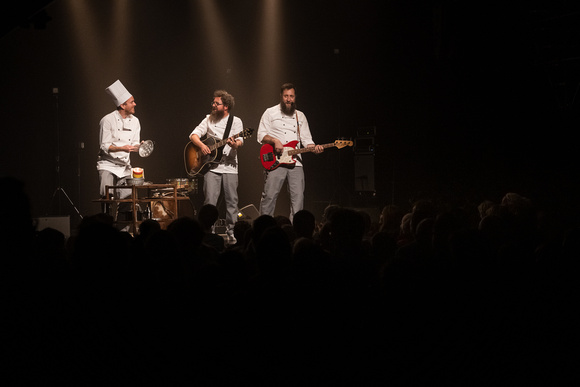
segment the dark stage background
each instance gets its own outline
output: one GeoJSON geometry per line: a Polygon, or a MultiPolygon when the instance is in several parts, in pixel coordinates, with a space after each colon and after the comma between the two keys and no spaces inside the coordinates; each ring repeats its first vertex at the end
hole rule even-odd
{"type": "MultiPolygon", "coordinates": [[[[355,154],[353,148],[330,149],[320,156],[306,154],[306,207],[318,215],[329,202],[356,207],[380,207],[388,202],[406,206],[413,200],[426,196],[457,204],[473,204],[485,199],[498,201],[506,192],[517,192],[541,203],[573,207],[578,193],[575,132],[578,125],[579,50],[580,14],[576,2],[556,1],[486,2],[477,6],[457,1],[164,1],[57,0],[20,2],[3,14],[0,48],[2,53],[1,96],[3,144],[1,174],[25,181],[34,216],[70,215],[73,222],[79,221],[67,200],[55,190],[59,185],[55,162],[60,154],[60,184],[83,215],[98,213],[96,160],[100,118],[115,108],[103,89],[119,78],[137,100],[136,114],[142,125],[142,138],[155,141],[155,152],[146,160],[132,154],[132,164],[145,168],[146,180],[163,184],[167,178],[186,177],[182,154],[192,128],[208,113],[213,90],[223,88],[236,96],[235,112],[247,127],[257,128],[262,111],[278,102],[279,84],[290,81],[297,85],[299,108],[307,114],[316,143],[328,143],[342,137],[353,140],[368,128],[377,128],[372,166],[376,175],[375,194],[355,191],[355,154]]],[[[240,153],[239,206],[258,205],[262,186],[262,170],[258,160],[259,145],[253,136],[240,153]]],[[[282,194],[276,212],[288,214],[287,197],[282,194]]]]}

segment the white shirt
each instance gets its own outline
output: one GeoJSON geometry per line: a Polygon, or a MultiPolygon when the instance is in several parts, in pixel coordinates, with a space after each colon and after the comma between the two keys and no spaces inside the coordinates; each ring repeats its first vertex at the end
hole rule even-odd
{"type": "MultiPolygon", "coordinates": [[[[279,104],[267,109],[262,116],[257,133],[257,141],[262,144],[263,139],[265,135],[269,135],[278,139],[284,144],[296,140],[300,141],[296,148],[305,147],[309,145],[314,144],[307,120],[303,112],[297,110],[293,116],[289,116],[283,113],[279,104]],[[298,139],[298,132],[296,113],[297,115],[300,134],[300,139],[298,139]]],[[[301,167],[300,157],[296,157],[296,165],[301,167]]]]}
{"type": "Polygon", "coordinates": [[[110,145],[121,147],[127,145],[136,145],[140,143],[140,123],[137,117],[131,115],[123,119],[120,113],[116,110],[102,118],[100,122],[100,134],[99,138],[100,148],[97,164],[97,170],[106,170],[114,174],[119,177],[125,177],[131,175],[130,153],[122,151],[116,152],[109,152],[110,145]]]}
{"type": "MultiPolygon", "coordinates": [[[[221,141],[225,132],[229,115],[214,123],[210,122],[208,114],[192,132],[189,137],[194,134],[201,138],[206,135],[216,138],[216,141],[221,141]]],[[[238,167],[237,150],[232,148],[228,144],[224,144],[222,152],[223,155],[221,160],[215,160],[220,162],[212,165],[210,171],[217,173],[238,173],[238,167]]],[[[234,116],[234,117],[228,138],[243,131],[243,125],[242,120],[238,117],[234,116]]],[[[244,140],[241,136],[236,138],[236,140],[240,140],[243,145],[244,140]]]]}

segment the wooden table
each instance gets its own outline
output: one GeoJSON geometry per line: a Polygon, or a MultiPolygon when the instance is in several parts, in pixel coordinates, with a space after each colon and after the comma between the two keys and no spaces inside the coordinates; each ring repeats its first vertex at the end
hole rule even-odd
{"type": "Polygon", "coordinates": [[[109,204],[131,203],[132,220],[118,220],[118,211],[115,211],[114,218],[115,225],[131,225],[131,233],[135,235],[141,222],[146,219],[139,219],[139,213],[138,208],[141,204],[145,204],[150,210],[151,217],[160,223],[162,228],[165,229],[169,223],[179,217],[179,210],[178,201],[183,200],[190,200],[189,197],[178,196],[177,184],[145,184],[141,185],[106,186],[106,193],[105,198],[93,200],[95,202],[109,204]],[[154,211],[153,204],[159,202],[163,203],[165,202],[175,210],[166,212],[162,218],[155,218],[153,213],[154,211]],[[126,190],[131,190],[131,195],[122,199],[118,198],[119,195],[115,195],[116,191],[121,189],[126,190]],[[164,191],[163,195],[158,193],[164,191]]]}

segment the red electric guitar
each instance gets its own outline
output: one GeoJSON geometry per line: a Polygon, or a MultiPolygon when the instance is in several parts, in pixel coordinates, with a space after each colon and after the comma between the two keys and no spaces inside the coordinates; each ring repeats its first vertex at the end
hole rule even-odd
{"type": "MultiPolygon", "coordinates": [[[[283,151],[280,155],[276,154],[273,145],[267,144],[262,145],[260,152],[260,160],[263,166],[266,170],[271,171],[281,166],[293,166],[296,162],[294,155],[308,152],[312,152],[315,148],[303,148],[295,149],[299,141],[295,140],[284,145],[283,151]]],[[[324,148],[334,147],[341,148],[354,145],[352,141],[336,140],[335,142],[321,145],[324,148]]]]}

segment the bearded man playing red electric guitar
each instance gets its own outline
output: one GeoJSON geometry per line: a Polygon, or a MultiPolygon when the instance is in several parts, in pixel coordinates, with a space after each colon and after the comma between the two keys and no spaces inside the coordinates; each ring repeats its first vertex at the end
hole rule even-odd
{"type": "MultiPolygon", "coordinates": [[[[318,154],[324,151],[323,147],[314,143],[307,120],[303,112],[296,109],[296,91],[294,85],[290,83],[281,85],[280,104],[267,109],[263,114],[258,128],[257,137],[258,142],[262,144],[269,144],[274,148],[274,152],[279,155],[284,151],[284,145],[297,140],[296,148],[306,147],[311,148],[313,152],[318,154]]],[[[278,195],[286,179],[291,203],[289,218],[292,220],[295,213],[303,209],[305,184],[303,168],[299,155],[293,164],[286,166],[274,167],[269,170],[264,171],[264,185],[260,205],[260,214],[273,216],[278,195]]]]}

